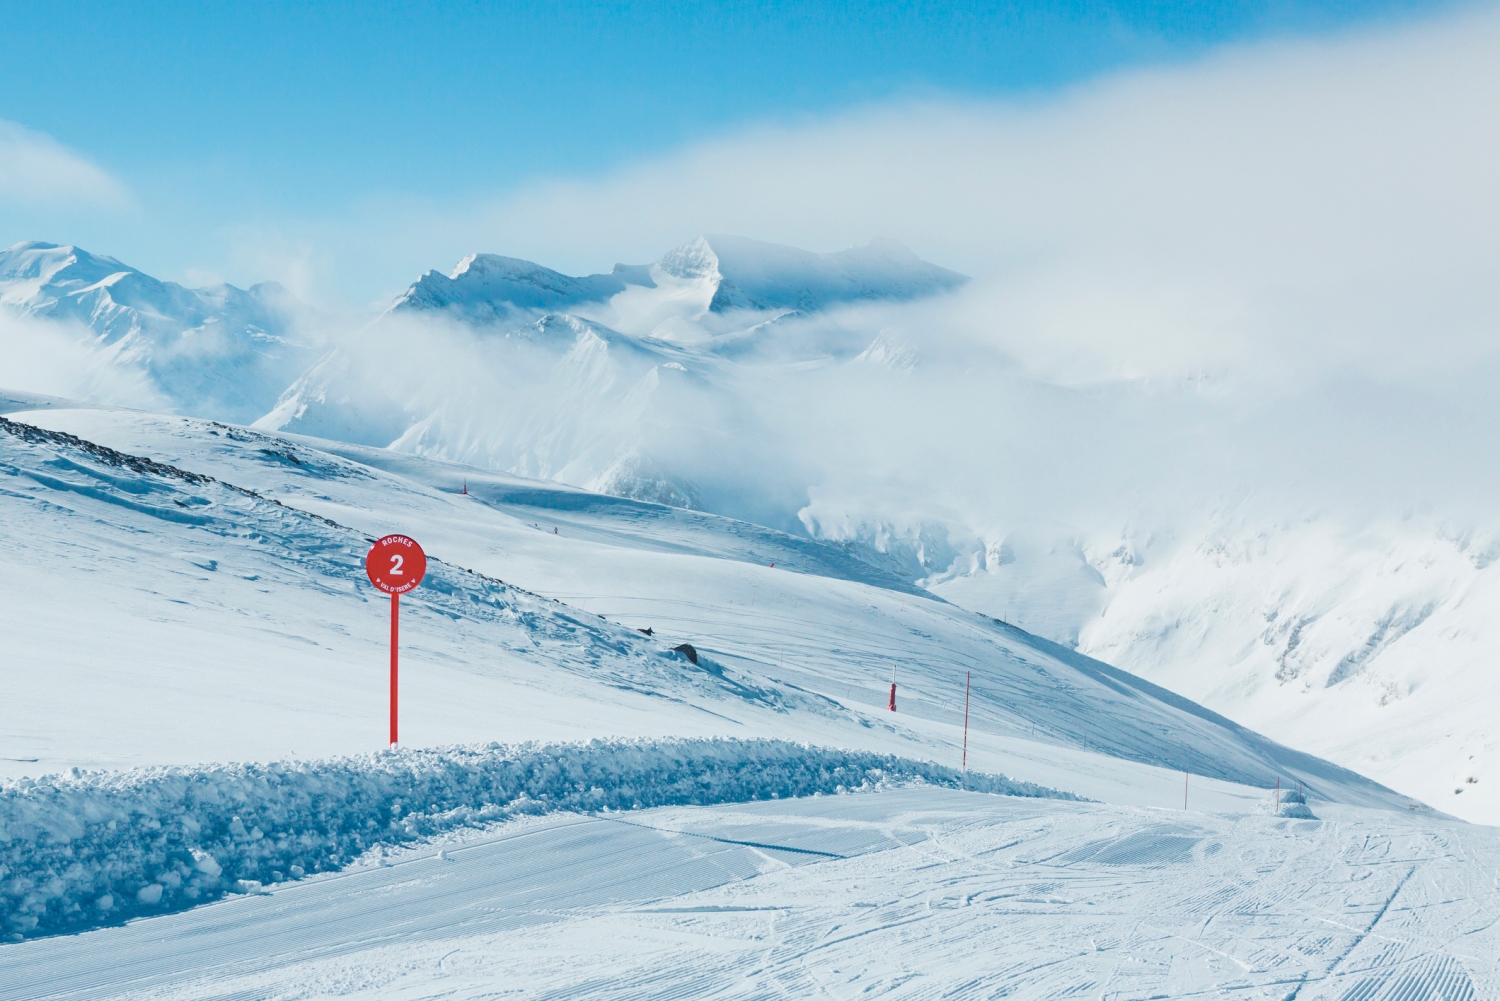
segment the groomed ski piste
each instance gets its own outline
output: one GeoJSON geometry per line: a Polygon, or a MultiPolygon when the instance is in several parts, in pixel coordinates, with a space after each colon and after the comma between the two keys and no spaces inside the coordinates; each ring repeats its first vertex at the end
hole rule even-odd
{"type": "Polygon", "coordinates": [[[0,431],[0,519],[7,569],[0,773],[0,998],[995,997],[1483,998],[1500,996],[1500,840],[1492,829],[1462,823],[1332,764],[1279,745],[1141,680],[910,587],[866,554],[720,518],[387,452],[207,422],[12,395],[0,431]],[[417,537],[431,558],[427,580],[402,600],[402,747],[385,750],[387,603],[366,581],[361,560],[372,539],[392,531],[417,537]],[[967,762],[962,755],[965,679],[971,677],[967,762]],[[899,709],[885,708],[893,673],[899,709]]]}

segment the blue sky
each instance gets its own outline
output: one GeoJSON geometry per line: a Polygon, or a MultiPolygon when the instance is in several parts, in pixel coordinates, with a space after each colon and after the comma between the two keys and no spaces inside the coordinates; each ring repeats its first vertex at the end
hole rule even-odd
{"type": "MultiPolygon", "coordinates": [[[[80,243],[166,277],[253,281],[265,254],[236,252],[247,233],[305,248],[381,203],[460,205],[549,179],[587,178],[760,123],[795,123],[902,100],[1037,99],[1082,81],[1135,67],[1182,64],[1221,48],[1289,38],[1321,37],[1416,19],[1447,5],[1399,0],[1287,3],[1190,2],[974,4],[902,3],[561,4],[387,3],[0,3],[0,118],[52,139],[115,180],[126,195],[112,204],[16,198],[0,202],[0,244],[28,238],[80,243]]],[[[344,270],[319,279],[330,299],[356,301],[385,292],[404,260],[368,288],[344,270]]],[[[431,250],[512,250],[498,231],[491,246],[431,250]]]]}

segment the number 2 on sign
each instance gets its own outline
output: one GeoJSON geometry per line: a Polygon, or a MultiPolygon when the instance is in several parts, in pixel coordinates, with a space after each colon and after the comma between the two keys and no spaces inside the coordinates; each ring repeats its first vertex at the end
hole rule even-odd
{"type": "Polygon", "coordinates": [[[372,582],[382,591],[389,594],[405,593],[418,585],[424,577],[426,566],[426,559],[421,547],[408,537],[399,535],[391,535],[378,540],[366,556],[366,570],[372,582]]]}

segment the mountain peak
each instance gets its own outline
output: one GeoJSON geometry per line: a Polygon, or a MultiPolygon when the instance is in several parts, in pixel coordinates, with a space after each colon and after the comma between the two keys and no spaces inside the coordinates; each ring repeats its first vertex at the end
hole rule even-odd
{"type": "Polygon", "coordinates": [[[307,310],[289,291],[274,283],[257,284],[248,292],[223,283],[196,290],[156,279],[111,257],[92,254],[78,247],[28,240],[0,251],[0,306],[27,315],[76,323],[110,348],[121,365],[140,367],[160,394],[190,412],[250,421],[263,412],[306,361],[292,331],[295,318],[307,310]]]}
{"type": "Polygon", "coordinates": [[[968,281],[964,275],[927,263],[897,240],[877,239],[865,245],[831,253],[817,253],[729,234],[705,234],[670,251],[651,265],[617,264],[611,273],[572,277],[527,260],[477,252],[462,258],[448,275],[430,270],[393,303],[391,310],[442,310],[470,322],[491,323],[531,311],[554,311],[604,303],[631,286],[655,290],[658,276],[703,284],[708,311],[721,313],[733,310],[814,311],[847,302],[912,299],[950,291],[968,281]]]}
{"type": "Polygon", "coordinates": [[[427,272],[393,303],[388,312],[437,310],[450,313],[468,322],[490,323],[518,312],[564,309],[587,302],[602,302],[624,289],[628,281],[616,275],[596,275],[572,277],[527,260],[486,253],[472,253],[461,259],[448,276],[436,271],[427,272]]]}
{"type": "Polygon", "coordinates": [[[66,281],[72,283],[93,284],[115,274],[124,272],[139,273],[111,257],[92,254],[75,246],[53,244],[40,241],[23,241],[0,251],[0,282],[26,284],[31,292],[45,285],[66,281]]]}
{"type": "Polygon", "coordinates": [[[664,272],[673,277],[689,280],[709,278],[716,279],[721,277],[719,266],[720,260],[708,236],[702,236],[664,254],[656,264],[664,272]]]}

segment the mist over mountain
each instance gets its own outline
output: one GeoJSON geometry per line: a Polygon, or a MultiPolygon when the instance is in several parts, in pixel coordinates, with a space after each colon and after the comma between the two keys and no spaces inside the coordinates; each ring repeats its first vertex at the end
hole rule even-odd
{"type": "Polygon", "coordinates": [[[487,254],[469,255],[448,276],[428,271],[352,344],[340,345],[295,383],[255,426],[383,446],[551,479],[622,496],[718,511],[801,531],[796,512],[806,503],[806,479],[746,397],[746,380],[777,379],[784,366],[836,364],[857,357],[872,341],[862,328],[825,327],[822,317],[839,308],[918,301],[960,289],[966,277],[924,261],[893,240],[824,255],[737,237],[705,236],[674,249],[650,265],[617,265],[610,274],[574,278],[527,261],[487,254]],[[736,457],[727,466],[702,461],[712,455],[736,457]]]}
{"type": "Polygon", "coordinates": [[[276,282],[261,283],[244,290],[225,284],[196,289],[157,280],[110,257],[94,255],[77,247],[23,241],[0,252],[0,304],[23,315],[79,324],[91,333],[93,343],[122,368],[140,371],[170,404],[188,413],[210,413],[228,420],[248,422],[263,414],[278,395],[312,360],[313,345],[303,335],[318,322],[317,314],[276,282]]]}

